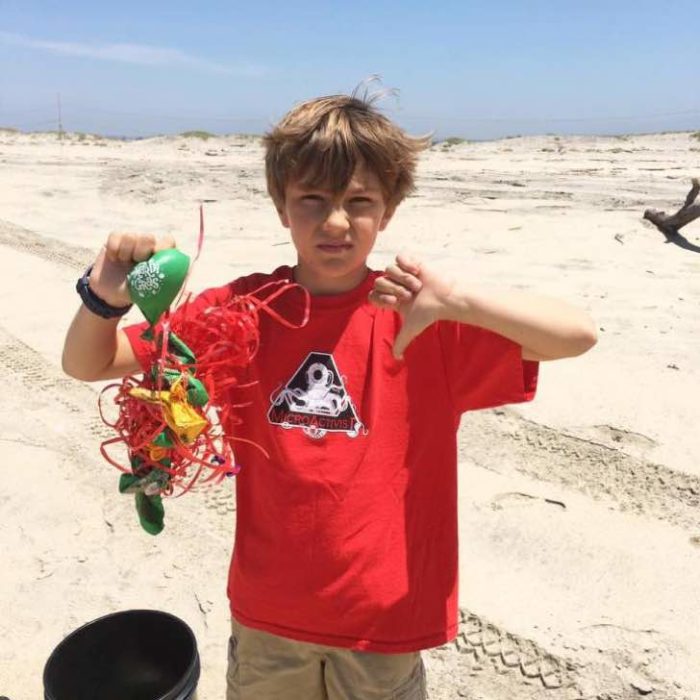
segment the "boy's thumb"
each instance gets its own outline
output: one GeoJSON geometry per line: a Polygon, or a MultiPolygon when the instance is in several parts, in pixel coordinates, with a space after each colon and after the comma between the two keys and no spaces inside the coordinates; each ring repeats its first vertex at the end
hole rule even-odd
{"type": "Polygon", "coordinates": [[[402,359],[405,351],[409,344],[429,326],[432,321],[428,315],[420,313],[409,313],[403,318],[401,327],[395,339],[393,347],[393,354],[396,359],[402,359]]]}
{"type": "Polygon", "coordinates": [[[404,319],[400,330],[395,339],[393,346],[393,355],[395,359],[403,359],[404,352],[405,350],[418,333],[411,322],[404,319]]]}
{"type": "Polygon", "coordinates": [[[401,338],[400,334],[395,340],[392,350],[393,357],[397,360],[402,360],[404,351],[407,344],[401,338]]]}

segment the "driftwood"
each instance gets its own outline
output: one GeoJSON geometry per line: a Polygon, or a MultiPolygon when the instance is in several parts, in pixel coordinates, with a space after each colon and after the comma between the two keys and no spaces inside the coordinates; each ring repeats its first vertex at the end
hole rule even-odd
{"type": "Polygon", "coordinates": [[[668,241],[676,238],[680,235],[679,231],[683,226],[700,217],[700,204],[694,204],[695,200],[700,192],[700,178],[693,178],[691,188],[682,207],[674,214],[668,215],[665,211],[661,211],[653,209],[647,209],[644,214],[644,218],[652,222],[665,236],[668,241]]]}

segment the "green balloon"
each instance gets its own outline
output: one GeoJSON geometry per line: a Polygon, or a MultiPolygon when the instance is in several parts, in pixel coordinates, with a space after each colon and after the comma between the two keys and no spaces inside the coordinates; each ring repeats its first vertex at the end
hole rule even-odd
{"type": "Polygon", "coordinates": [[[188,256],[175,248],[171,248],[155,252],[149,260],[138,263],[127,276],[127,283],[130,296],[132,300],[140,309],[148,321],[153,325],[170,306],[180,290],[186,278],[190,261],[188,256]]]}
{"type": "Polygon", "coordinates": [[[135,495],[135,500],[136,508],[140,523],[143,529],[151,535],[157,535],[164,529],[164,508],[161,496],[147,496],[142,492],[138,491],[135,495]]]}

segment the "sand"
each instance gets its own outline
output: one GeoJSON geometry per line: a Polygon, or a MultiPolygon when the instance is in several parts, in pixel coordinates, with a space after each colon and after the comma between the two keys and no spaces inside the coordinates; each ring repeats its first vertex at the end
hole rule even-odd
{"type": "MultiPolygon", "coordinates": [[[[589,309],[600,327],[600,344],[584,357],[543,366],[538,398],[533,404],[465,415],[460,434],[461,629],[456,643],[426,653],[431,698],[564,700],[637,698],[700,699],[700,461],[697,399],[700,386],[700,221],[684,228],[690,246],[673,245],[641,218],[645,207],[675,209],[683,202],[700,155],[700,141],[685,133],[622,137],[533,137],[432,148],[421,164],[416,195],[407,200],[380,239],[371,263],[382,268],[402,249],[473,284],[538,291],[562,297],[589,309]]],[[[95,402],[99,388],[64,377],[59,366],[63,337],[77,304],[74,280],[112,229],[173,234],[186,252],[195,248],[198,203],[206,202],[206,245],[189,286],[195,291],[254,270],[293,262],[293,248],[265,194],[260,145],[256,138],[232,137],[205,140],[171,137],[129,142],[90,137],[0,132],[0,248],[2,255],[0,337],[5,399],[0,405],[2,583],[0,593],[0,693],[14,700],[42,697],[42,668],[53,647],[78,625],[112,611],[136,607],[163,608],[185,619],[196,632],[202,661],[200,700],[223,698],[228,621],[225,582],[235,520],[231,482],[167,503],[167,530],[155,539],[142,533],[133,516],[131,499],[117,494],[117,472],[100,460],[99,442],[110,434],[100,423],[95,402]]]]}

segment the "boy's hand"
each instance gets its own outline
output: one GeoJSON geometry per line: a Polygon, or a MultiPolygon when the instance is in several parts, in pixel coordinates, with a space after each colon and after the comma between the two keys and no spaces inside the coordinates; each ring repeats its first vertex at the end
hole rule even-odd
{"type": "Polygon", "coordinates": [[[444,316],[454,284],[441,278],[421,264],[407,256],[399,255],[396,259],[396,263],[387,267],[384,276],[377,278],[372,291],[369,296],[370,301],[378,307],[392,309],[401,314],[403,321],[402,326],[393,346],[394,357],[401,360],[406,347],[427,327],[444,316]]]}
{"type": "Polygon", "coordinates": [[[154,236],[149,234],[111,233],[96,259],[89,280],[89,285],[93,292],[107,303],[113,306],[125,306],[131,302],[126,283],[126,276],[136,263],[146,260],[152,256],[158,250],[175,247],[175,242],[172,236],[165,236],[158,239],[154,236]]]}

